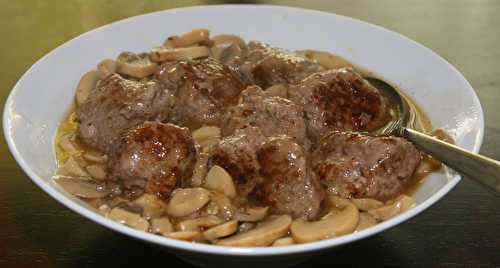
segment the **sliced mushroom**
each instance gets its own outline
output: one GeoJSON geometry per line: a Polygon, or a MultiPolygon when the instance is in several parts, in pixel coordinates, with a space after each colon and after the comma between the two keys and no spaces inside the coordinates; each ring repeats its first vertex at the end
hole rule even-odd
{"type": "Polygon", "coordinates": [[[87,160],[86,162],[85,159],[79,154],[77,154],[72,156],[75,161],[80,167],[84,168],[88,166],[87,160]]]}
{"type": "Polygon", "coordinates": [[[211,201],[206,205],[205,210],[205,214],[208,215],[217,215],[219,214],[219,210],[217,204],[215,202],[211,201]]]}
{"type": "Polygon", "coordinates": [[[213,41],[209,39],[208,40],[202,41],[201,41],[196,45],[200,46],[204,46],[208,48],[211,48],[213,45],[213,41]]]}
{"type": "Polygon", "coordinates": [[[415,205],[414,201],[410,196],[402,195],[397,198],[391,202],[387,202],[387,204],[381,207],[374,209],[368,211],[368,213],[374,217],[375,219],[383,221],[391,218],[407,210],[415,205]]]}
{"type": "Polygon", "coordinates": [[[158,64],[150,61],[148,54],[145,53],[137,54],[130,52],[122,52],[118,57],[116,63],[116,72],[122,74],[128,75],[137,78],[143,78],[151,75],[156,72],[158,68],[158,64]]]}
{"type": "Polygon", "coordinates": [[[221,137],[221,132],[220,128],[212,126],[204,126],[192,132],[193,139],[197,142],[196,143],[205,148],[210,147],[216,144],[220,141],[221,137]]]}
{"type": "Polygon", "coordinates": [[[193,131],[192,135],[194,140],[199,143],[205,140],[215,138],[221,138],[221,131],[219,127],[211,126],[204,126],[193,131]]]}
{"type": "Polygon", "coordinates": [[[327,52],[311,50],[304,50],[302,51],[297,51],[297,53],[317,62],[318,63],[324,67],[328,69],[351,68],[355,68],[350,62],[339,56],[327,52]]]}
{"type": "Polygon", "coordinates": [[[268,207],[247,207],[244,211],[240,211],[240,210],[236,211],[234,218],[240,221],[245,222],[255,222],[260,221],[267,215],[268,207]]]}
{"type": "Polygon", "coordinates": [[[174,231],[173,227],[168,217],[163,217],[161,218],[157,218],[151,219],[151,232],[160,234],[164,236],[174,231]]]}
{"type": "Polygon", "coordinates": [[[148,219],[150,218],[154,218],[162,216],[166,210],[167,206],[167,204],[160,199],[157,195],[151,194],[143,194],[138,198],[133,201],[133,203],[139,206],[143,209],[143,216],[148,219]]]}
{"type": "Polygon", "coordinates": [[[89,175],[82,166],[80,161],[79,159],[78,161],[76,156],[70,156],[66,161],[66,162],[59,167],[57,173],[60,175],[68,176],[81,177],[89,177],[89,175]]]}
{"type": "Polygon", "coordinates": [[[236,189],[232,177],[221,167],[215,164],[208,172],[206,176],[204,187],[208,189],[216,191],[222,193],[228,197],[232,198],[236,197],[236,189]]]}
{"type": "Polygon", "coordinates": [[[360,231],[368,228],[377,224],[377,220],[367,212],[361,212],[359,215],[359,221],[355,231],[360,231]]]}
{"type": "Polygon", "coordinates": [[[229,220],[233,218],[235,213],[235,208],[232,204],[228,197],[223,194],[217,192],[213,192],[211,197],[212,201],[217,205],[217,208],[218,216],[226,220],[229,220]]]}
{"type": "Polygon", "coordinates": [[[77,147],[74,142],[73,139],[73,135],[70,135],[66,134],[68,135],[62,135],[59,140],[59,145],[64,151],[69,152],[73,152],[78,151],[77,147]]]}
{"type": "Polygon", "coordinates": [[[194,167],[193,174],[191,178],[191,186],[196,187],[201,186],[203,183],[205,179],[207,172],[207,167],[209,156],[209,154],[205,152],[198,152],[198,156],[194,167]]]}
{"type": "Polygon", "coordinates": [[[220,142],[220,139],[215,138],[213,139],[212,139],[205,140],[201,143],[198,144],[202,147],[202,151],[206,153],[210,152],[213,146],[214,146],[220,142]]]}
{"type": "Polygon", "coordinates": [[[85,178],[71,178],[60,176],[55,177],[55,182],[63,188],[64,190],[73,195],[84,198],[99,198],[107,196],[109,193],[103,185],[94,182],[85,178]]]}
{"type": "Polygon", "coordinates": [[[278,239],[272,244],[273,247],[282,246],[287,246],[295,244],[295,242],[293,238],[291,237],[286,237],[278,239]]]}
{"type": "Polygon", "coordinates": [[[247,47],[245,42],[238,36],[229,34],[223,34],[214,37],[211,39],[213,43],[210,51],[213,57],[220,60],[224,62],[238,56],[241,56],[243,50],[247,47]]]}
{"type": "Polygon", "coordinates": [[[210,195],[208,191],[202,188],[182,188],[174,191],[172,194],[170,201],[167,206],[167,213],[172,216],[177,217],[181,217],[186,216],[198,210],[207,204],[210,200],[210,195]]]}
{"type": "Polygon", "coordinates": [[[145,219],[143,218],[139,215],[128,211],[121,208],[116,207],[112,209],[108,215],[108,218],[136,229],[144,231],[147,231],[149,227],[149,222],[145,219]]]}
{"type": "Polygon", "coordinates": [[[179,223],[177,229],[181,231],[198,231],[202,228],[209,228],[215,226],[224,222],[224,220],[214,215],[206,215],[208,216],[204,216],[197,218],[193,219],[185,220],[179,223]]]}
{"type": "Polygon", "coordinates": [[[80,105],[86,100],[90,93],[93,88],[95,88],[96,84],[98,80],[98,72],[95,70],[91,70],[83,75],[78,83],[75,96],[76,98],[77,105],[80,105]]]}
{"type": "Polygon", "coordinates": [[[97,65],[98,77],[101,79],[116,72],[117,68],[117,65],[115,61],[111,59],[106,59],[102,61],[97,65]]]}
{"type": "Polygon", "coordinates": [[[230,237],[216,241],[215,244],[219,245],[228,246],[267,246],[272,244],[276,240],[282,237],[287,234],[293,219],[288,215],[283,215],[281,216],[273,217],[254,228],[246,232],[240,233],[230,237]]]}
{"type": "Polygon", "coordinates": [[[211,40],[213,41],[213,45],[215,46],[221,44],[227,43],[236,44],[240,47],[242,48],[246,48],[247,46],[244,40],[240,37],[236,35],[230,34],[223,34],[212,37],[211,40]]]}
{"type": "Polygon", "coordinates": [[[171,49],[175,48],[175,44],[173,43],[173,39],[178,38],[178,36],[170,36],[166,38],[163,43],[162,47],[164,47],[168,49],[171,49]]]}
{"type": "Polygon", "coordinates": [[[205,126],[193,131],[193,138],[197,143],[201,143],[206,140],[211,139],[220,139],[221,135],[221,133],[220,128],[212,126],[205,126]]]}
{"type": "Polygon", "coordinates": [[[103,180],[106,178],[107,174],[104,167],[101,165],[97,164],[94,164],[86,166],[86,170],[91,177],[98,180],[103,180]]]}
{"type": "Polygon", "coordinates": [[[351,200],[358,209],[362,211],[367,211],[369,210],[378,208],[384,205],[382,202],[374,199],[366,198],[362,198],[358,199],[351,199],[351,200]]]}
{"type": "Polygon", "coordinates": [[[238,228],[238,222],[237,220],[233,220],[221,224],[211,228],[203,232],[203,235],[206,240],[211,241],[220,238],[228,236],[236,232],[238,228]]]}
{"type": "Polygon", "coordinates": [[[104,216],[107,216],[111,210],[111,208],[106,204],[104,204],[100,206],[99,205],[98,209],[97,209],[100,214],[104,216]]]}
{"type": "Polygon", "coordinates": [[[400,207],[401,211],[402,212],[406,211],[411,208],[415,206],[415,202],[413,198],[407,195],[403,195],[405,194],[398,196],[396,199],[386,202],[386,204],[391,204],[400,207]]]}
{"type": "Polygon", "coordinates": [[[195,29],[180,36],[171,36],[166,39],[164,43],[165,46],[180,47],[184,47],[188,46],[195,45],[201,42],[206,42],[210,40],[209,37],[209,30],[200,28],[201,29],[195,29]]]}
{"type": "Polygon", "coordinates": [[[265,90],[265,94],[268,96],[275,96],[284,98],[288,98],[288,89],[286,85],[282,84],[277,84],[269,87],[265,90]]]}
{"type": "Polygon", "coordinates": [[[203,235],[199,232],[197,231],[180,231],[176,232],[173,232],[165,234],[165,236],[171,238],[181,240],[190,241],[201,240],[202,236],[203,235]]]}
{"type": "Polygon", "coordinates": [[[251,222],[244,222],[240,224],[238,228],[238,233],[246,232],[252,229],[256,226],[256,224],[251,222]]]}
{"type": "Polygon", "coordinates": [[[224,63],[229,62],[237,57],[239,57],[243,55],[243,50],[236,44],[228,44],[230,45],[226,47],[222,47],[227,44],[221,44],[223,45],[213,46],[211,49],[211,55],[215,58],[224,63]]]}
{"type": "Polygon", "coordinates": [[[330,197],[330,201],[336,206],[339,211],[334,209],[320,220],[309,222],[302,219],[298,219],[293,222],[291,226],[291,232],[293,237],[296,242],[301,243],[311,242],[342,235],[350,233],[354,231],[359,221],[359,212],[355,205],[346,200],[335,197],[330,197]]]}
{"type": "MultiPolygon", "coordinates": [[[[112,199],[107,203],[112,207],[116,207],[118,206],[122,207],[124,205],[128,205],[130,201],[122,197],[117,195],[113,195],[112,199]]],[[[113,194],[115,193],[113,192],[112,192],[113,194]]]]}
{"type": "Polygon", "coordinates": [[[151,51],[150,56],[151,60],[157,62],[167,61],[182,60],[193,59],[210,56],[210,51],[207,47],[201,46],[197,46],[198,47],[174,48],[172,49],[163,47],[153,48],[151,51]]]}
{"type": "Polygon", "coordinates": [[[90,161],[90,162],[101,163],[101,164],[106,163],[108,158],[107,155],[98,152],[86,151],[88,152],[84,152],[82,155],[84,159],[90,161]]]}

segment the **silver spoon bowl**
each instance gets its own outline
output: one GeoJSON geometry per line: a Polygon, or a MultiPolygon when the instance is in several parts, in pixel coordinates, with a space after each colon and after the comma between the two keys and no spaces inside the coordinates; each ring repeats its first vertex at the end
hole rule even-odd
{"type": "Polygon", "coordinates": [[[377,78],[365,78],[367,81],[380,91],[395,108],[393,112],[397,113],[392,121],[375,132],[376,135],[394,135],[406,138],[415,144],[418,148],[447,165],[468,178],[474,180],[484,186],[495,194],[500,195],[500,162],[490,158],[468,151],[457,146],[440,140],[416,130],[414,126],[416,117],[414,112],[412,111],[411,106],[402,94],[396,89],[387,83],[377,78]]]}

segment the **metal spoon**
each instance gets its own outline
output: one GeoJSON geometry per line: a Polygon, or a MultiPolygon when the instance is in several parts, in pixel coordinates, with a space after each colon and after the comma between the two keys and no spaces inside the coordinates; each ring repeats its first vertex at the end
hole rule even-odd
{"type": "Polygon", "coordinates": [[[383,93],[391,103],[397,106],[396,111],[398,114],[395,120],[379,130],[375,134],[401,136],[413,142],[418,148],[444,163],[465,176],[478,182],[494,193],[500,196],[500,162],[490,158],[471,152],[449,143],[440,140],[420,132],[414,129],[415,119],[415,115],[412,111],[408,102],[399,92],[399,91],[382,80],[374,78],[364,78],[383,93]]]}

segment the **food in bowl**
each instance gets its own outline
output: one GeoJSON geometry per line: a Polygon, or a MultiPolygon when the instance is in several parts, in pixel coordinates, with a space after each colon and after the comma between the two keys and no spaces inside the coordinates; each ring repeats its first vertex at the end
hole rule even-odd
{"type": "MultiPolygon", "coordinates": [[[[227,246],[280,246],[316,241],[360,231],[405,211],[415,205],[410,192],[425,175],[439,167],[439,163],[416,149],[411,142],[399,137],[373,135],[376,131],[395,118],[394,108],[388,99],[362,77],[368,74],[342,58],[329,53],[308,50],[292,52],[256,41],[246,42],[237,36],[228,34],[211,37],[207,29],[196,29],[183,35],[168,37],[162,46],[145,53],[122,52],[115,60],[105,59],[93,70],[83,75],[76,89],[75,105],[60,126],[56,139],[56,151],[59,167],[54,179],[66,191],[86,201],[104,216],[134,228],[176,239],[227,246]]],[[[428,131],[430,127],[423,113],[415,109],[421,121],[420,127],[428,131]]]]}

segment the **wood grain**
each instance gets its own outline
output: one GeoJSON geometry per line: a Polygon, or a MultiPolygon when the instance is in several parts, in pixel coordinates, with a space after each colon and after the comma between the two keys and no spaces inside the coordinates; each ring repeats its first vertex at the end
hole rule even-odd
{"type": "MultiPolygon", "coordinates": [[[[500,159],[500,27],[500,0],[469,1],[418,0],[402,1],[391,0],[375,1],[338,1],[245,1],[251,3],[283,4],[323,10],[357,18],[377,24],[405,35],[436,51],[461,71],[471,83],[481,100],[486,117],[486,131],[482,153],[494,158],[500,159]]],[[[115,233],[85,219],[60,205],[35,186],[19,168],[8,151],[2,136],[0,151],[0,266],[60,267],[87,266],[128,266],[154,260],[156,267],[191,267],[178,259],[150,246],[115,233]]],[[[491,195],[471,181],[462,180],[456,188],[440,202],[417,217],[385,232],[312,259],[299,267],[330,266],[457,267],[500,267],[500,198],[491,195]]],[[[3,39],[0,43],[0,96],[2,103],[17,80],[38,58],[67,40],[93,28],[130,16],[163,9],[197,4],[234,3],[233,1],[66,1],[62,0],[14,1],[0,0],[0,35],[3,39]]]]}

